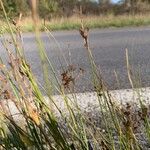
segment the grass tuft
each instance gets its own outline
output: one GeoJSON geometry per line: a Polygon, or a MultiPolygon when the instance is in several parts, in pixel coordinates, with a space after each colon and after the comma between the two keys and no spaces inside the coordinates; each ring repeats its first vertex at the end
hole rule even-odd
{"type": "MultiPolygon", "coordinates": [[[[88,23],[84,24],[84,20],[80,21],[80,26],[79,33],[83,40],[85,50],[89,59],[91,72],[91,82],[97,98],[98,104],[97,109],[93,109],[90,113],[87,111],[82,109],[77,100],[76,94],[74,92],[75,80],[73,75],[74,68],[70,66],[68,70],[62,70],[65,71],[61,74],[62,80],[56,75],[56,71],[47,55],[40,37],[39,29],[41,29],[38,23],[38,16],[36,9],[35,0],[32,0],[33,4],[32,9],[33,24],[35,32],[38,47],[37,52],[39,53],[41,62],[42,70],[41,74],[43,75],[45,84],[41,91],[39,84],[32,72],[30,65],[27,62],[23,52],[19,37],[21,38],[21,29],[16,25],[12,28],[5,12],[2,0],[0,0],[0,3],[3,9],[7,23],[6,24],[11,34],[12,42],[4,38],[2,43],[6,50],[8,57],[8,63],[4,64],[3,58],[1,55],[0,68],[0,149],[7,149],[11,150],[15,149],[20,150],[28,150],[32,149],[39,150],[92,150],[96,149],[109,150],[141,150],[146,148],[138,138],[139,132],[146,140],[149,145],[150,143],[150,127],[149,108],[140,95],[140,90],[135,88],[134,82],[131,74],[128,50],[126,50],[127,70],[129,81],[131,83],[133,91],[139,96],[139,106],[134,106],[129,103],[122,105],[117,104],[107,87],[94,60],[92,52],[90,48],[89,39],[89,32],[88,23]],[[53,95],[53,90],[55,90],[59,93],[65,108],[60,107],[56,104],[56,100],[53,95]],[[15,47],[16,51],[10,50],[10,44],[15,47]],[[11,111],[14,106],[17,112],[15,114],[11,111]],[[50,81],[50,71],[54,78],[50,81]],[[72,99],[68,96],[67,92],[71,93],[72,99]],[[97,113],[96,117],[92,117],[94,113],[97,113]]],[[[62,21],[64,30],[71,24],[62,21]]],[[[116,26],[116,24],[108,19],[110,25],[116,26]]],[[[94,24],[86,18],[91,24],[90,28],[94,24]]],[[[118,19],[117,26],[120,26],[120,22],[118,19]]],[[[108,25],[105,19],[105,26],[108,25]]],[[[130,20],[132,25],[134,23],[130,20]]],[[[82,69],[78,69],[82,72],[82,69]]]]}

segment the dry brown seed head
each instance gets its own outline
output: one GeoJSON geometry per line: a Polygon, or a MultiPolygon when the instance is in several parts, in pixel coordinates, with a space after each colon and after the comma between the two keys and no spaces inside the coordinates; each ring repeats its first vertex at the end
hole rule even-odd
{"type": "Polygon", "coordinates": [[[62,78],[62,83],[64,87],[65,88],[69,88],[71,82],[72,83],[74,84],[74,80],[76,80],[71,76],[73,75],[70,75],[68,71],[66,71],[61,74],[62,78]]]}
{"type": "Polygon", "coordinates": [[[81,36],[84,40],[84,45],[87,49],[88,45],[88,40],[89,28],[85,28],[82,26],[79,30],[79,32],[81,36]]]}
{"type": "Polygon", "coordinates": [[[40,121],[39,114],[35,108],[34,108],[30,105],[27,106],[28,108],[29,117],[37,124],[35,125],[40,125],[40,121]]]}
{"type": "Polygon", "coordinates": [[[11,97],[10,92],[7,90],[6,89],[3,93],[4,95],[4,99],[10,99],[11,97]]]}

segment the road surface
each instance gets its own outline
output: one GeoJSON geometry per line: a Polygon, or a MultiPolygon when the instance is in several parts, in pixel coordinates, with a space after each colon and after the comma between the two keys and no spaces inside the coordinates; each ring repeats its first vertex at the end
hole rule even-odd
{"type": "MultiPolygon", "coordinates": [[[[141,87],[146,87],[150,86],[150,27],[139,27],[137,28],[130,28],[108,29],[97,29],[91,30],[89,38],[90,42],[90,46],[92,50],[95,61],[97,65],[101,71],[104,79],[107,83],[109,89],[123,89],[131,87],[128,80],[127,75],[125,53],[126,47],[129,51],[130,61],[137,77],[141,79],[141,87]],[[114,72],[116,72],[118,77],[119,84],[117,84],[116,78],[114,72]]],[[[90,81],[91,76],[87,52],[84,47],[83,41],[78,31],[62,31],[52,32],[53,36],[54,36],[58,43],[56,44],[55,40],[51,37],[49,40],[47,33],[42,33],[41,37],[47,52],[49,59],[52,61],[58,75],[61,76],[63,69],[65,70],[67,65],[63,57],[67,60],[68,65],[73,65],[77,67],[76,74],[77,74],[79,68],[84,69],[84,74],[76,80],[76,92],[82,92],[89,91],[93,90],[90,81]]],[[[33,72],[39,81],[43,83],[39,57],[35,40],[34,34],[29,33],[23,34],[23,38],[25,53],[27,59],[32,67],[33,72]]],[[[5,50],[1,44],[0,52],[1,56],[5,58],[5,50]]],[[[3,40],[3,38],[0,39],[3,40]]]]}

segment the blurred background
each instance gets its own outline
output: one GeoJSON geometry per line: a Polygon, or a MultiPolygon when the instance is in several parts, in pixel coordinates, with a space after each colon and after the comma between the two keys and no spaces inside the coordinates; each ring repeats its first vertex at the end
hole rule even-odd
{"type": "MultiPolygon", "coordinates": [[[[75,15],[105,15],[110,14],[114,15],[133,14],[131,15],[138,14],[149,13],[150,11],[150,1],[148,0],[38,0],[39,6],[38,4],[38,9],[40,17],[44,19],[49,21],[54,17],[69,17],[75,15]]],[[[29,9],[30,0],[3,0],[6,10],[10,18],[16,17],[20,13],[22,13],[24,17],[26,17],[30,16],[30,7],[29,9]]],[[[3,15],[1,7],[0,9],[0,16],[2,20],[3,16],[3,15]]]]}

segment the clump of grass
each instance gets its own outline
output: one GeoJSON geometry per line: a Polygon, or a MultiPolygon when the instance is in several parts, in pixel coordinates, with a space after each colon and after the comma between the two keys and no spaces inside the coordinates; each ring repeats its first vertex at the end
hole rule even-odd
{"type": "MultiPolygon", "coordinates": [[[[32,73],[31,67],[26,61],[20,41],[21,35],[20,29],[15,23],[15,28],[12,28],[5,12],[5,8],[3,6],[2,0],[0,0],[0,3],[3,10],[12,39],[11,40],[4,40],[2,43],[4,46],[8,55],[9,62],[6,66],[1,57],[0,68],[0,126],[0,149],[32,149],[45,150],[49,149],[56,150],[62,149],[63,150],[91,150],[95,149],[112,150],[119,149],[128,150],[133,149],[138,150],[142,149],[142,145],[136,136],[136,122],[141,124],[140,132],[145,133],[145,137],[150,141],[150,129],[148,112],[149,114],[149,109],[141,98],[139,110],[135,112],[134,108],[128,103],[126,107],[122,107],[116,104],[105,84],[95,63],[89,43],[88,38],[89,32],[89,28],[86,28],[82,22],[79,32],[84,41],[84,45],[91,67],[91,79],[98,99],[99,105],[97,110],[98,114],[95,119],[87,115],[87,112],[83,112],[77,101],[76,95],[72,93],[73,99],[70,99],[66,92],[72,92],[74,88],[69,87],[74,85],[75,79],[73,75],[73,68],[66,70],[62,73],[62,79],[59,79],[56,75],[55,69],[48,57],[43,46],[40,36],[38,20],[38,16],[36,12],[36,1],[32,0],[32,15],[34,22],[33,21],[38,47],[38,51],[40,55],[45,84],[43,88],[44,93],[40,90],[39,85],[32,73]],[[58,107],[53,96],[53,89],[57,90],[65,105],[65,111],[60,107],[58,107]],[[9,104],[13,105],[18,112],[17,114],[13,114],[9,104]],[[52,82],[49,79],[49,72],[51,71],[54,77],[52,82]],[[14,45],[16,51],[11,50],[9,46],[10,44],[14,45]],[[48,105],[44,95],[46,95],[51,105],[48,105]],[[54,114],[57,109],[58,115],[54,114]],[[99,122],[95,123],[98,118],[99,122]]],[[[128,57],[127,58],[128,77],[133,89],[134,89],[134,85],[132,81],[128,57]]],[[[84,71],[81,68],[80,71],[84,71]]]]}

